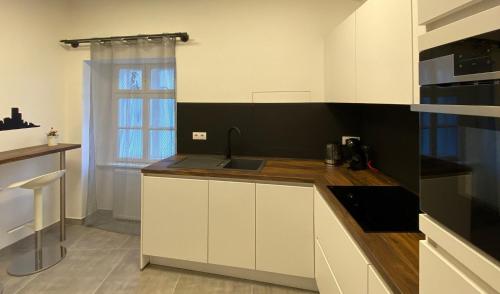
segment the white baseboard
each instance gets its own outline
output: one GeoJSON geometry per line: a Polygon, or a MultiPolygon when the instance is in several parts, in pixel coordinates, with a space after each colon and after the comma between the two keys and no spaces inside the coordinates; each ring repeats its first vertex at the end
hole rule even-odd
{"type": "Polygon", "coordinates": [[[148,261],[152,264],[165,266],[213,274],[226,276],[243,279],[273,284],[291,287],[313,291],[318,291],[315,280],[310,278],[299,277],[268,272],[246,269],[217,265],[165,258],[160,257],[150,256],[148,261]]]}

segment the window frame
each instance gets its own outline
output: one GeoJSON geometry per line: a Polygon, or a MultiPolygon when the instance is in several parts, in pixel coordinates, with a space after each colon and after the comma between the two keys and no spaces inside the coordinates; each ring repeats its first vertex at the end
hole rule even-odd
{"type": "Polygon", "coordinates": [[[176,86],[175,63],[148,63],[144,64],[125,63],[121,64],[117,64],[113,66],[112,108],[113,134],[113,138],[115,145],[113,152],[113,158],[115,162],[124,163],[151,163],[160,159],[150,159],[150,131],[157,130],[173,131],[175,139],[173,149],[175,155],[177,152],[177,111],[176,86]],[[150,103],[151,99],[174,99],[174,124],[173,128],[154,128],[150,126],[150,103]],[[119,127],[118,122],[119,100],[123,98],[128,99],[138,98],[142,100],[142,127],[119,127]],[[142,158],[119,158],[120,146],[118,136],[120,129],[137,130],[142,130],[142,158]],[[151,70],[155,68],[169,68],[174,67],[174,89],[170,90],[156,90],[150,89],[151,74],[151,70]],[[119,89],[119,71],[124,68],[137,69],[142,70],[142,89],[138,90],[123,90],[119,89]]]}

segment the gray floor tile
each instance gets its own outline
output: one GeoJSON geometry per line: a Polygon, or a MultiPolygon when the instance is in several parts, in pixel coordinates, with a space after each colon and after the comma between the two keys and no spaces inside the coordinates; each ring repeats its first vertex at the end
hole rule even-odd
{"type": "Polygon", "coordinates": [[[47,270],[40,273],[33,279],[26,284],[18,293],[93,293],[104,280],[124,257],[127,251],[114,249],[115,250],[69,250],[65,259],[59,264],[47,270]]]}
{"type": "Polygon", "coordinates": [[[100,287],[96,293],[103,294],[107,293],[130,294],[136,293],[143,294],[161,294],[165,293],[172,294],[181,275],[178,271],[170,270],[164,268],[153,266],[149,266],[143,271],[139,271],[139,252],[136,250],[130,250],[125,257],[107,278],[100,287]]]}
{"type": "Polygon", "coordinates": [[[7,274],[7,269],[15,258],[19,255],[26,252],[30,250],[31,248],[29,244],[32,240],[28,242],[24,240],[15,246],[11,246],[2,250],[0,253],[0,282],[4,288],[4,294],[14,293],[23,287],[31,280],[36,276],[18,277],[14,277],[7,274]]]}
{"type": "MultiPolygon", "coordinates": [[[[33,248],[34,244],[33,238],[28,238],[5,249],[0,250],[0,281],[4,286],[4,294],[30,293],[45,294],[71,293],[84,294],[102,293],[135,294],[178,294],[191,293],[202,294],[206,293],[265,294],[306,294],[311,292],[219,276],[150,265],[143,271],[138,270],[140,237],[121,234],[78,225],[67,225],[67,240],[63,243],[68,249],[68,255],[61,263],[50,269],[35,275],[24,277],[10,277],[6,272],[7,267],[14,257],[33,248]]],[[[59,239],[58,228],[54,228],[45,235],[45,244],[57,244],[59,239]]]]}
{"type": "Polygon", "coordinates": [[[140,248],[140,237],[138,236],[130,236],[128,240],[120,247],[123,249],[134,249],[139,250],[140,248]]]}
{"type": "Polygon", "coordinates": [[[243,294],[251,294],[252,288],[252,284],[246,281],[214,276],[207,276],[200,274],[192,273],[184,273],[180,278],[175,290],[174,294],[190,294],[207,293],[228,294],[232,293],[243,294]]]}
{"type": "Polygon", "coordinates": [[[111,232],[98,229],[94,228],[87,228],[87,232],[82,235],[76,242],[68,247],[74,250],[83,250],[96,249],[101,250],[112,249],[116,249],[121,248],[130,237],[129,235],[111,232]]]}

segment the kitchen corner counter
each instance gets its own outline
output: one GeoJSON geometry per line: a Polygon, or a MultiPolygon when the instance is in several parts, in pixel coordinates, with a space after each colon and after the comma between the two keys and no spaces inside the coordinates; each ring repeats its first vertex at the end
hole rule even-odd
{"type": "Polygon", "coordinates": [[[399,185],[396,181],[385,175],[368,170],[353,171],[345,167],[329,167],[319,160],[290,159],[282,158],[258,158],[267,160],[261,171],[247,171],[215,169],[216,170],[170,168],[172,164],[184,158],[184,155],[175,155],[146,167],[141,170],[144,175],[167,176],[171,175],[178,176],[204,177],[266,181],[272,181],[310,183],[315,185],[332,210],[337,216],[345,227],[356,241],[367,257],[383,278],[394,293],[418,293],[418,241],[424,239],[424,235],[420,233],[366,233],[362,229],[337,199],[332,194],[328,188],[329,185],[356,185],[389,186],[399,185]]]}

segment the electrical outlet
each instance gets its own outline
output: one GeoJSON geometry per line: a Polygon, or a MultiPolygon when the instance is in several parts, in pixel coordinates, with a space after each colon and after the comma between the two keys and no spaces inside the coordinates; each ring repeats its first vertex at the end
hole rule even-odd
{"type": "Polygon", "coordinates": [[[351,138],[360,140],[360,137],[354,136],[342,136],[342,145],[346,145],[346,142],[348,139],[352,139],[351,138]]]}
{"type": "Polygon", "coordinates": [[[192,132],[192,140],[203,140],[203,141],[207,140],[207,133],[205,132],[201,132],[197,131],[199,132],[192,132]]]}

